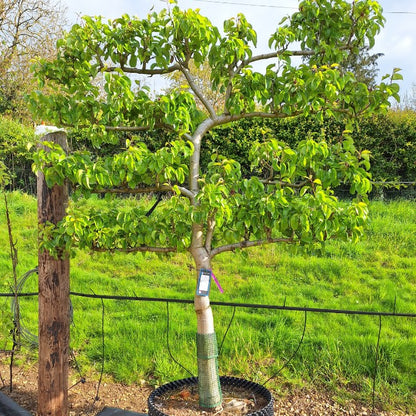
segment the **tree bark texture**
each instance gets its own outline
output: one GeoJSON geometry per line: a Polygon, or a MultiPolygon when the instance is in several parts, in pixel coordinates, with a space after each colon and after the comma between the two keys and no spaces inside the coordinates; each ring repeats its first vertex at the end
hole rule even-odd
{"type": "MultiPolygon", "coordinates": [[[[54,257],[46,251],[39,249],[38,256],[39,298],[39,363],[38,386],[38,416],[68,416],[68,365],[69,343],[70,306],[69,293],[70,289],[69,278],[69,256],[64,250],[58,248],[58,257],[54,257]]],[[[55,224],[61,220],[65,215],[68,199],[67,185],[48,187],[43,174],[39,172],[37,184],[38,212],[38,226],[41,227],[47,222],[55,224]]],[[[67,149],[65,132],[50,133],[43,137],[43,141],[49,141],[59,144],[65,149],[67,149]]]]}

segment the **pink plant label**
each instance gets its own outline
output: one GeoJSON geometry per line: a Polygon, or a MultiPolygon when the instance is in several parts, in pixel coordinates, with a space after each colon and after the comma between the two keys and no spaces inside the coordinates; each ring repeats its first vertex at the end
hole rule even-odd
{"type": "Polygon", "coordinates": [[[214,281],[218,288],[221,293],[224,293],[224,291],[221,286],[218,280],[214,274],[212,270],[211,269],[211,274],[214,281]]]}

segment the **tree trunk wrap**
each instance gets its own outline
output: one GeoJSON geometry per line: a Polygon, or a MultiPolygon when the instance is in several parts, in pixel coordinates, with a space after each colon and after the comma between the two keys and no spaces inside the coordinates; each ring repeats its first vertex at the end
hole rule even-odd
{"type": "Polygon", "coordinates": [[[218,372],[218,349],[216,336],[215,332],[210,334],[197,334],[197,347],[198,369],[199,404],[201,408],[216,408],[221,406],[222,402],[222,394],[220,386],[220,382],[218,372]]]}
{"type": "Polygon", "coordinates": [[[222,402],[222,395],[218,370],[218,349],[216,336],[214,328],[213,314],[210,305],[208,296],[199,296],[195,295],[195,308],[197,315],[197,350],[198,374],[199,404],[201,408],[214,409],[220,407],[222,402]]]}
{"type": "MultiPolygon", "coordinates": [[[[212,310],[210,304],[209,296],[200,296],[195,294],[194,303],[195,311],[197,315],[197,350],[198,374],[199,404],[201,408],[210,409],[217,409],[221,408],[222,400],[222,395],[218,370],[218,350],[216,336],[214,328],[214,322],[212,310]]],[[[209,254],[203,243],[203,235],[202,228],[195,223],[193,226],[193,238],[190,252],[194,259],[197,269],[196,281],[198,282],[199,274],[201,269],[211,270],[211,266],[209,254]]]]}

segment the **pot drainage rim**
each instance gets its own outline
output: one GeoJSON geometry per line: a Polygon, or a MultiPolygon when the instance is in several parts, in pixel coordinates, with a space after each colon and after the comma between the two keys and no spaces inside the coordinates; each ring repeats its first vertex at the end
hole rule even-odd
{"type": "MultiPolygon", "coordinates": [[[[268,402],[262,409],[246,414],[245,416],[273,416],[273,406],[274,400],[269,390],[265,387],[249,380],[227,376],[220,376],[220,382],[221,386],[231,386],[243,388],[260,395],[268,402]]],[[[197,385],[198,381],[197,377],[184,378],[186,379],[176,380],[163,385],[154,390],[150,395],[148,399],[148,416],[169,416],[166,414],[159,410],[155,405],[155,398],[164,394],[170,391],[173,391],[188,386],[197,385]]]]}

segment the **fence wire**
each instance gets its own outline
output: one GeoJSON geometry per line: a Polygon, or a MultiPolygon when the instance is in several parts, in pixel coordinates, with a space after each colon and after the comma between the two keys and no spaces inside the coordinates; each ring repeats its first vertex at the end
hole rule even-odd
{"type": "MultiPolygon", "coordinates": [[[[284,363],[281,368],[265,381],[262,385],[265,385],[280,374],[296,356],[301,348],[305,337],[308,313],[327,314],[359,315],[364,316],[375,316],[379,318],[377,341],[374,360],[374,365],[372,381],[372,414],[375,414],[376,403],[376,389],[379,360],[380,343],[382,326],[382,317],[409,318],[416,318],[416,313],[396,312],[396,298],[395,300],[392,312],[384,311],[372,311],[341,309],[321,308],[304,307],[298,306],[286,306],[286,298],[283,305],[258,304],[244,303],[211,301],[210,304],[214,306],[233,307],[233,312],[231,318],[220,345],[220,352],[227,335],[234,320],[236,308],[243,308],[287,311],[304,312],[304,318],[303,331],[297,346],[291,355],[284,363]]],[[[105,354],[105,342],[104,325],[105,315],[104,300],[128,301],[141,302],[161,302],[166,303],[166,345],[168,353],[176,364],[190,374],[193,374],[181,364],[173,355],[171,351],[169,339],[170,326],[169,303],[186,304],[193,304],[194,300],[184,299],[131,296],[110,295],[90,293],[70,292],[70,295],[76,297],[95,299],[100,299],[102,308],[101,326],[102,348],[102,353],[100,377],[94,401],[99,400],[99,393],[102,377],[104,372],[105,354]]],[[[37,292],[22,292],[18,293],[0,293],[0,298],[33,297],[38,296],[37,292]]],[[[80,379],[71,388],[80,383],[85,383],[86,379],[81,373],[78,368],[80,379]]]]}

